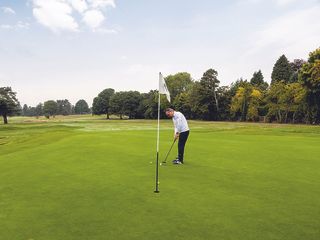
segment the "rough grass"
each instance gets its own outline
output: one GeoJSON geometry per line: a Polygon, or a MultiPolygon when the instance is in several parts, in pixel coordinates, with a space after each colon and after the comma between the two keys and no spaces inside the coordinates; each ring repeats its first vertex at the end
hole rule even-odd
{"type": "MultiPolygon", "coordinates": [[[[98,117],[84,116],[75,117],[57,117],[53,119],[11,118],[8,126],[0,125],[0,239],[43,239],[47,240],[88,239],[252,239],[300,239],[316,240],[320,238],[320,146],[320,128],[314,126],[224,123],[190,121],[191,132],[186,151],[186,164],[182,166],[167,165],[160,167],[160,194],[153,194],[154,185],[156,121],[107,120],[98,117]]],[[[171,143],[173,134],[171,121],[164,120],[161,124],[161,142],[160,157],[163,158],[171,143]]],[[[170,157],[175,157],[176,149],[170,157]]]]}

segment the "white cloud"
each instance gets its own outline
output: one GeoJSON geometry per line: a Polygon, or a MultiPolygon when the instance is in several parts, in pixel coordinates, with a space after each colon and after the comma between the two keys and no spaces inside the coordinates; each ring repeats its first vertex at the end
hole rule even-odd
{"type": "Polygon", "coordinates": [[[16,28],[27,29],[29,29],[30,25],[29,23],[21,21],[18,21],[17,25],[16,23],[16,28]]]}
{"type": "Polygon", "coordinates": [[[15,25],[11,25],[5,24],[0,25],[0,28],[6,30],[24,29],[29,29],[30,25],[28,22],[18,21],[15,25]]]}
{"type": "Polygon", "coordinates": [[[284,52],[288,52],[294,54],[300,53],[306,49],[318,47],[316,46],[319,45],[320,33],[320,25],[315,19],[320,19],[320,6],[315,6],[307,9],[290,12],[290,13],[276,19],[267,24],[264,29],[258,32],[251,36],[252,46],[250,53],[255,53],[261,51],[265,49],[273,49],[275,50],[280,49],[284,52]]]}
{"type": "Polygon", "coordinates": [[[101,11],[97,10],[89,10],[84,13],[83,21],[87,24],[86,25],[92,28],[93,29],[95,29],[99,27],[105,19],[105,18],[101,11]]]}
{"type": "Polygon", "coordinates": [[[295,2],[298,0],[275,0],[276,4],[280,6],[284,6],[295,2]]]}
{"type": "Polygon", "coordinates": [[[86,1],[84,0],[68,0],[73,8],[79,12],[79,13],[83,13],[84,11],[88,9],[88,6],[86,1]]]}
{"type": "Polygon", "coordinates": [[[39,23],[49,28],[55,32],[60,32],[61,30],[78,31],[78,25],[74,18],[71,15],[72,9],[68,3],[62,0],[33,0],[34,7],[33,10],[33,14],[39,23]]]}
{"type": "Polygon", "coordinates": [[[91,7],[96,8],[101,8],[110,7],[108,6],[112,7],[116,7],[115,2],[114,0],[88,0],[89,4],[90,2],[91,7]]]}
{"type": "Polygon", "coordinates": [[[1,10],[6,14],[15,14],[15,12],[12,8],[8,7],[1,7],[1,10]]]}
{"type": "Polygon", "coordinates": [[[93,32],[94,32],[102,34],[118,34],[118,31],[115,29],[98,28],[96,29],[94,29],[93,32]]]}
{"type": "Polygon", "coordinates": [[[11,25],[5,24],[2,24],[1,26],[0,24],[0,28],[3,29],[11,29],[14,27],[11,25]]]}
{"type": "Polygon", "coordinates": [[[102,25],[106,18],[103,10],[107,7],[115,7],[115,0],[32,0],[33,6],[33,14],[37,21],[44,26],[50,28],[53,32],[70,31],[76,32],[81,29],[83,24],[91,28],[93,32],[104,33],[116,33],[116,30],[111,30],[103,28],[102,25]],[[79,14],[80,12],[80,18],[82,18],[82,22],[78,21],[79,20],[79,16],[73,14],[76,10],[79,14]]]}

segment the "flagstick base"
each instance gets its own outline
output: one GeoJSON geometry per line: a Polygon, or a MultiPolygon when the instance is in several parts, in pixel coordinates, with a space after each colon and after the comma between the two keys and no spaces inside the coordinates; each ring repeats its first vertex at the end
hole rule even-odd
{"type": "Polygon", "coordinates": [[[155,191],[153,192],[155,193],[159,193],[161,192],[157,190],[155,191]]]}

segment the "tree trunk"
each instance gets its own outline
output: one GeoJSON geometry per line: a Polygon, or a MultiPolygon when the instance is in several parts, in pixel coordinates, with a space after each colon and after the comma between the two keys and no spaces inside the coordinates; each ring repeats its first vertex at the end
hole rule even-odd
{"type": "Polygon", "coordinates": [[[8,115],[4,114],[3,117],[4,124],[8,124],[8,121],[7,116],[8,115]]]}
{"type": "Polygon", "coordinates": [[[109,113],[107,113],[107,119],[110,119],[109,113]]]}
{"type": "Polygon", "coordinates": [[[242,110],[242,118],[241,116],[243,122],[244,120],[245,122],[246,117],[245,114],[245,110],[246,104],[245,97],[244,100],[242,110]]]}

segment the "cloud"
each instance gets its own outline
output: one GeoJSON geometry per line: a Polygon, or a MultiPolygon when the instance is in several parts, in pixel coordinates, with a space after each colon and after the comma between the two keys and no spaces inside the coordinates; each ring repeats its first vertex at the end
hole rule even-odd
{"type": "MultiPolygon", "coordinates": [[[[272,1],[268,1],[267,3],[275,5],[279,7],[285,7],[289,5],[291,5],[295,3],[300,3],[303,1],[299,0],[270,0],[272,1]]],[[[238,0],[238,2],[237,3],[242,5],[243,4],[259,4],[267,2],[264,0],[238,0]]],[[[317,3],[318,0],[304,0],[303,3],[307,3],[312,4],[317,3]]]]}
{"type": "Polygon", "coordinates": [[[98,28],[96,29],[94,29],[93,32],[94,32],[102,34],[118,34],[118,31],[115,29],[98,28]]]}
{"type": "Polygon", "coordinates": [[[28,29],[30,28],[30,24],[27,22],[19,21],[14,25],[4,24],[0,25],[0,29],[7,30],[11,30],[24,29],[28,29]]]}
{"type": "Polygon", "coordinates": [[[80,13],[82,13],[89,8],[88,7],[88,6],[86,1],[84,0],[68,0],[72,7],[80,13]]]}
{"type": "Polygon", "coordinates": [[[285,15],[275,19],[267,24],[263,29],[253,34],[250,38],[251,38],[252,48],[249,53],[253,54],[266,49],[271,49],[276,50],[280,49],[284,52],[291,52],[292,54],[296,54],[300,53],[306,49],[315,48],[319,45],[320,33],[320,25],[315,19],[320,19],[320,6],[315,6],[310,8],[290,12],[285,15]]]}
{"type": "MultiPolygon", "coordinates": [[[[44,26],[50,28],[53,32],[70,31],[75,32],[80,31],[83,26],[81,25],[85,25],[90,28],[91,28],[93,32],[99,32],[110,33],[111,30],[107,30],[101,27],[106,18],[104,10],[108,7],[116,7],[114,0],[32,0],[33,6],[33,14],[37,21],[44,26]],[[73,14],[76,12],[80,13],[77,15],[73,14]]],[[[112,29],[112,33],[116,32],[112,29]]]]}
{"type": "Polygon", "coordinates": [[[109,7],[114,7],[114,8],[116,7],[115,2],[114,0],[88,0],[88,1],[90,4],[92,8],[103,8],[107,7],[111,6],[109,7]]]}
{"type": "Polygon", "coordinates": [[[1,7],[1,11],[2,9],[3,13],[8,14],[15,14],[15,12],[12,8],[8,7],[1,7]]]}
{"type": "Polygon", "coordinates": [[[67,2],[63,1],[55,0],[33,0],[34,7],[33,10],[33,14],[37,21],[41,24],[51,29],[52,31],[57,32],[62,31],[60,30],[78,31],[79,26],[73,17],[71,16],[72,10],[71,6],[67,2]]]}
{"type": "Polygon", "coordinates": [[[5,24],[2,24],[1,26],[0,24],[0,28],[3,29],[11,29],[14,27],[11,25],[5,24]]]}
{"type": "Polygon", "coordinates": [[[93,29],[95,29],[99,27],[105,19],[105,18],[101,11],[97,10],[89,10],[84,13],[83,21],[87,24],[86,25],[92,28],[93,29]]]}

